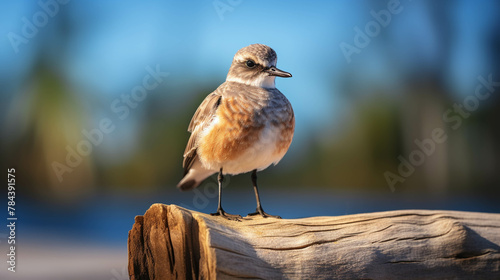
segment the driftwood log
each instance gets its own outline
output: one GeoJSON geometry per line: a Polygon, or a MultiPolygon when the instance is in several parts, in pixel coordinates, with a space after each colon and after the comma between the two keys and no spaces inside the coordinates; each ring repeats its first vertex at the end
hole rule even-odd
{"type": "Polygon", "coordinates": [[[143,216],[137,216],[128,240],[129,272],[131,279],[352,279],[500,279],[500,214],[452,211],[408,210],[383,212],[332,217],[317,217],[298,219],[278,219],[257,217],[245,218],[238,222],[189,210],[173,205],[154,204],[143,216]]]}

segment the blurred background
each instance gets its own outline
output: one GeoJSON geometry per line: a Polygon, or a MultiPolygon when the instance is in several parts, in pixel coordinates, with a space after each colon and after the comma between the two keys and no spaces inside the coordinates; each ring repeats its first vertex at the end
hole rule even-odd
{"type": "MultiPolygon", "coordinates": [[[[182,155],[189,136],[187,127],[194,112],[205,96],[223,83],[235,52],[253,42],[271,46],[278,53],[278,67],[294,74],[292,79],[277,79],[277,87],[292,103],[296,117],[295,137],[288,153],[278,165],[259,173],[262,203],[267,212],[289,218],[323,215],[327,216],[411,208],[500,212],[500,101],[500,1],[325,1],[218,1],[70,1],[42,0],[36,1],[3,1],[0,5],[0,32],[3,36],[0,47],[0,143],[1,171],[16,168],[16,197],[18,273],[8,273],[5,266],[0,272],[3,279],[128,279],[126,241],[136,215],[142,215],[152,203],[174,204],[206,213],[215,212],[217,200],[216,178],[210,178],[195,191],[182,193],[174,187],[182,177],[182,155]]],[[[226,178],[223,203],[226,211],[244,215],[256,208],[249,174],[226,178]]],[[[0,230],[0,245],[6,253],[7,229],[4,225],[0,230]]],[[[5,187],[1,195],[7,201],[5,187]]]]}

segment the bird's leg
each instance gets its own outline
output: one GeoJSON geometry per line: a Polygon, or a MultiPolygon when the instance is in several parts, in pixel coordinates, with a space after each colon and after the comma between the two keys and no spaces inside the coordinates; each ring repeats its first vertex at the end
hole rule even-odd
{"type": "Polygon", "coordinates": [[[257,184],[257,170],[253,170],[252,174],[251,175],[253,185],[256,198],[257,204],[256,212],[247,214],[250,216],[257,215],[261,214],[260,215],[265,218],[270,217],[281,219],[281,217],[280,216],[270,215],[265,212],[264,211],[261,205],[260,200],[257,184]]]}
{"type": "Polygon", "coordinates": [[[221,216],[226,218],[230,220],[234,220],[239,221],[240,215],[234,215],[226,213],[223,209],[221,205],[222,189],[222,184],[224,177],[222,171],[222,167],[219,172],[218,177],[219,192],[218,205],[217,212],[215,213],[211,213],[211,215],[216,216],[221,216]]]}

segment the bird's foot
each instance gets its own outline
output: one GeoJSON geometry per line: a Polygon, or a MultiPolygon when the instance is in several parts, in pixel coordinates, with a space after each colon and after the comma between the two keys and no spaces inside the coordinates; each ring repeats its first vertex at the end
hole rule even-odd
{"type": "Polygon", "coordinates": [[[247,215],[250,216],[260,215],[265,218],[271,217],[272,218],[281,219],[281,217],[280,216],[267,214],[262,208],[263,207],[258,207],[256,210],[256,212],[250,213],[247,215]]]}
{"type": "Polygon", "coordinates": [[[219,208],[216,213],[212,213],[209,215],[216,216],[220,216],[225,218],[229,220],[240,221],[241,217],[242,219],[241,215],[237,215],[231,214],[226,213],[222,208],[219,208]]]}

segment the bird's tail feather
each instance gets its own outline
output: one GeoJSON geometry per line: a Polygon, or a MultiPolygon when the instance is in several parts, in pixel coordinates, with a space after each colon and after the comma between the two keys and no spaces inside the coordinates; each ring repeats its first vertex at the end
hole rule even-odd
{"type": "Polygon", "coordinates": [[[195,188],[208,177],[217,172],[210,170],[209,170],[203,167],[201,163],[197,158],[189,170],[183,178],[178,184],[177,186],[180,190],[185,191],[187,191],[195,188]]]}

